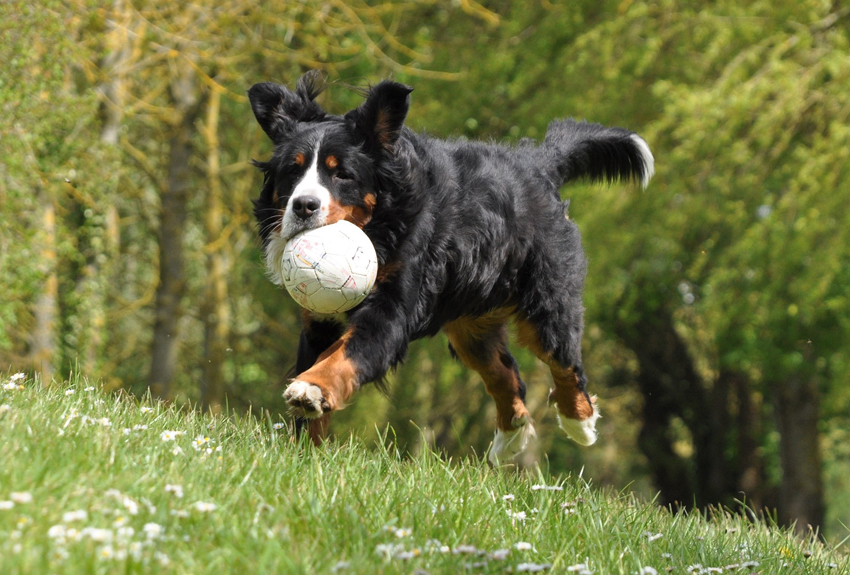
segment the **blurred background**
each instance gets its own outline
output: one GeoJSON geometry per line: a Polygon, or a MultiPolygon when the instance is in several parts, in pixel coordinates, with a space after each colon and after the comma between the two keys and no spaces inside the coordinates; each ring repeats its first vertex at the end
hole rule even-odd
{"type": "MultiPolygon", "coordinates": [[[[281,394],[295,360],[300,314],[291,298],[265,278],[250,199],[258,194],[262,178],[250,161],[270,156],[270,143],[256,124],[245,95],[252,83],[271,80],[291,86],[308,69],[323,69],[330,85],[319,101],[332,113],[342,113],[362,101],[354,89],[387,77],[415,86],[408,125],[436,136],[512,141],[543,136],[550,119],[572,117],[633,129],[645,137],[656,156],[657,175],[645,192],[633,186],[572,186],[561,191],[581,229],[589,260],[584,356],[592,392],[601,396],[600,441],[584,450],[566,440],[546,405],[549,371],[521,348],[513,348],[529,388],[528,401],[540,438],[523,463],[538,461],[550,471],[581,473],[594,484],[638,491],[662,504],[762,510],[805,533],[811,525],[836,542],[846,537],[850,510],[850,12],[839,0],[574,0],[568,1],[380,0],[113,0],[5,0],[0,6],[0,324],[0,370],[27,371],[51,382],[77,372],[112,389],[157,396],[198,410],[248,412],[285,421],[281,394]]],[[[389,398],[368,387],[334,420],[335,435],[374,438],[390,424],[389,438],[411,454],[427,443],[452,456],[482,456],[493,436],[495,411],[478,377],[450,359],[444,336],[413,344],[407,362],[391,378],[389,398]]]]}

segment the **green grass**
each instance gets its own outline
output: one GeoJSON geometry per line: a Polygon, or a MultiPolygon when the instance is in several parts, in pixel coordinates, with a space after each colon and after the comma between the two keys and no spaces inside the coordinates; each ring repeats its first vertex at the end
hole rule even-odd
{"type": "Polygon", "coordinates": [[[0,572],[4,575],[31,573],[182,573],[222,575],[232,573],[488,573],[521,572],[549,564],[549,572],[606,574],[731,572],[742,573],[848,573],[848,560],[815,541],[800,541],[788,532],[723,512],[708,520],[697,514],[673,514],[627,494],[596,490],[579,477],[549,477],[544,474],[499,471],[478,460],[446,461],[431,452],[406,460],[382,445],[366,447],[354,439],[317,449],[291,442],[287,429],[275,430],[272,422],[246,418],[215,418],[118,394],[104,394],[81,378],[45,389],[31,381],[13,382],[2,376],[0,388],[0,572]]]}

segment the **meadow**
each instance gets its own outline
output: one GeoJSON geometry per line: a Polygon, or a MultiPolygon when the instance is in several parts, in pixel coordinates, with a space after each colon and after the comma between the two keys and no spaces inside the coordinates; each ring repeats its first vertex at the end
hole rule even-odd
{"type": "Polygon", "coordinates": [[[706,515],[671,512],[629,493],[598,489],[584,480],[580,472],[555,477],[542,470],[492,469],[482,457],[455,461],[428,450],[414,458],[402,458],[393,448],[391,431],[371,447],[353,438],[334,441],[319,449],[293,441],[287,423],[254,416],[215,417],[119,393],[107,393],[81,376],[46,387],[19,374],[0,378],[0,573],[7,575],[51,573],[370,573],[469,573],[540,572],[589,574],[724,573],[848,573],[848,559],[813,538],[797,538],[790,531],[723,510],[706,515]]]}

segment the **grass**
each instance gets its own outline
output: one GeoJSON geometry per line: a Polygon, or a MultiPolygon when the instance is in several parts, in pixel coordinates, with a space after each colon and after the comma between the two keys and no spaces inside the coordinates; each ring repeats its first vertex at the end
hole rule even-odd
{"type": "Polygon", "coordinates": [[[599,491],[577,476],[560,477],[495,470],[480,460],[448,461],[429,451],[414,459],[402,459],[387,446],[366,447],[354,439],[317,449],[291,442],[287,428],[252,418],[216,418],[119,394],[105,394],[82,378],[45,388],[34,382],[1,377],[0,382],[0,574],[9,575],[32,573],[190,573],[194,574],[265,573],[481,573],[530,572],[615,574],[690,573],[849,573],[847,559],[816,541],[796,539],[790,532],[719,511],[709,520],[697,514],[673,514],[629,494],[599,491]]]}

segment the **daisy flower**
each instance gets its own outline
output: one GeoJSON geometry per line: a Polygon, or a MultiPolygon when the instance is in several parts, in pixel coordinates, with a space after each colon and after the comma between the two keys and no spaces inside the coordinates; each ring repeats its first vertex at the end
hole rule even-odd
{"type": "Polygon", "coordinates": [[[178,436],[184,433],[181,431],[177,431],[167,430],[162,432],[160,436],[162,441],[166,442],[170,441],[174,441],[178,436]]]}
{"type": "Polygon", "coordinates": [[[183,487],[180,485],[165,484],[165,491],[168,493],[173,493],[177,498],[182,498],[184,494],[183,491],[183,487]]]}
{"type": "Polygon", "coordinates": [[[211,512],[217,510],[217,504],[210,502],[199,502],[194,503],[195,510],[202,512],[211,512]]]}
{"type": "Polygon", "coordinates": [[[27,492],[13,492],[10,494],[10,498],[13,502],[21,504],[31,503],[33,500],[31,493],[27,492]]]}

